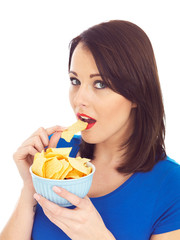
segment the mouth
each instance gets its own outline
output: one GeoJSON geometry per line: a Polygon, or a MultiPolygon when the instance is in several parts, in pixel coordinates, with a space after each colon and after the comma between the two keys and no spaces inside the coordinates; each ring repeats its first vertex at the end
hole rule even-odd
{"type": "Polygon", "coordinates": [[[96,120],[85,114],[82,114],[78,113],[77,116],[79,120],[80,118],[80,120],[88,123],[87,127],[85,128],[88,129],[89,129],[93,127],[96,122],[96,120]]]}

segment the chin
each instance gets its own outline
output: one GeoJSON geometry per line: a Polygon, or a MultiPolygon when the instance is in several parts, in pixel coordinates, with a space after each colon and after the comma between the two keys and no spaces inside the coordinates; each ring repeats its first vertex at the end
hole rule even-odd
{"type": "Polygon", "coordinates": [[[94,139],[90,139],[82,136],[82,138],[86,143],[91,144],[97,144],[97,143],[94,139]]]}
{"type": "Polygon", "coordinates": [[[87,134],[83,132],[81,134],[82,139],[87,143],[90,144],[97,144],[103,141],[100,140],[98,139],[97,138],[95,135],[90,136],[90,134],[87,134]]]}

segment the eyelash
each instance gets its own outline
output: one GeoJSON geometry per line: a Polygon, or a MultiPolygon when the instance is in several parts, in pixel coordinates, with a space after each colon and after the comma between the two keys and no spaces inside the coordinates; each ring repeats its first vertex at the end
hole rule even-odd
{"type": "MultiPolygon", "coordinates": [[[[77,78],[71,77],[70,80],[72,85],[75,86],[80,85],[81,84],[79,80],[77,78]],[[76,80],[76,83],[73,83],[73,80],[76,80]],[[77,83],[78,81],[78,85],[77,83]]],[[[104,85],[102,86],[104,87],[99,87],[101,88],[98,87],[94,87],[97,89],[103,89],[107,87],[107,86],[104,82],[100,80],[96,80],[95,82],[94,80],[94,86],[99,83],[104,85]]]]}

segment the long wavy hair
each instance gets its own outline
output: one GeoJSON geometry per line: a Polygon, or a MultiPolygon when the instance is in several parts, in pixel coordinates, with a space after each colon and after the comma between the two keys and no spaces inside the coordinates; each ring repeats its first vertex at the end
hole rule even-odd
{"type": "MultiPolygon", "coordinates": [[[[99,71],[108,87],[117,93],[119,93],[132,102],[137,104],[137,107],[131,111],[135,111],[134,128],[132,133],[128,140],[121,145],[120,148],[124,147],[126,149],[123,162],[116,170],[122,173],[131,173],[139,171],[143,172],[150,171],[158,161],[165,159],[166,155],[164,140],[165,138],[165,116],[161,90],[155,58],[152,46],[150,40],[142,29],[131,22],[119,20],[111,20],[113,21],[104,22],[88,29],[75,38],[70,42],[69,69],[70,69],[72,55],[79,42],[83,43],[91,52],[94,58],[99,71]]],[[[80,147],[80,152],[81,156],[93,159],[95,144],[89,144],[82,140],[80,147]]]]}

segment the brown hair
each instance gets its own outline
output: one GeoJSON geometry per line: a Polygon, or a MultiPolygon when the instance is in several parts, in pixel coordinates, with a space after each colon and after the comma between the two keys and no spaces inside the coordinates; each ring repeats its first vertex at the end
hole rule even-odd
{"type": "MultiPolygon", "coordinates": [[[[134,127],[133,132],[128,141],[123,144],[123,147],[126,147],[125,160],[117,169],[119,172],[126,173],[130,173],[140,171],[145,172],[151,170],[157,161],[165,159],[166,155],[164,142],[165,134],[165,126],[164,122],[165,118],[162,96],[155,58],[151,43],[144,31],[136,25],[127,21],[113,20],[111,21],[102,23],[94,26],[85,31],[71,41],[70,45],[69,68],[70,69],[71,60],[73,52],[79,42],[81,42],[91,51],[101,75],[106,84],[114,91],[122,95],[129,100],[137,104],[137,108],[135,108],[131,111],[135,111],[134,127]]],[[[80,153],[82,157],[87,157],[93,159],[94,148],[95,144],[88,144],[82,140],[80,147],[80,153]]]]}

